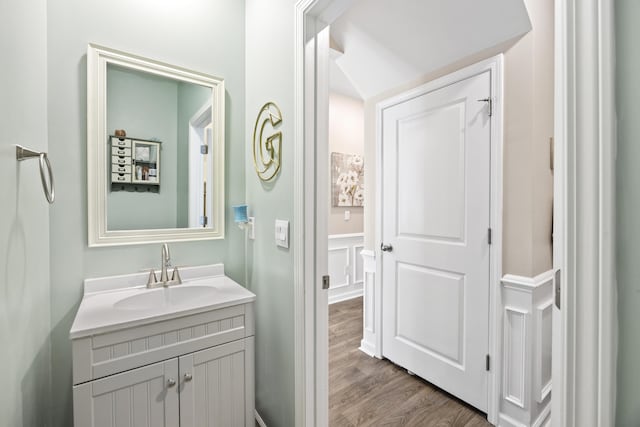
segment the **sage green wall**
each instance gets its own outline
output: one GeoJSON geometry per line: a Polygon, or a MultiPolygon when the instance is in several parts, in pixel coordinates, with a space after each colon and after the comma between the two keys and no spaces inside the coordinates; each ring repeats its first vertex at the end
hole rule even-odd
{"type": "MultiPolygon", "coordinates": [[[[181,82],[178,84],[178,135],[177,158],[177,225],[179,227],[188,227],[189,181],[189,122],[194,115],[202,108],[206,101],[211,99],[211,89],[202,86],[181,82]]],[[[208,211],[208,215],[212,214],[208,211]]]]}
{"type": "Polygon", "coordinates": [[[619,333],[618,342],[617,411],[616,425],[623,427],[640,425],[640,371],[637,367],[640,356],[640,266],[638,259],[640,252],[640,169],[637,164],[640,160],[640,104],[638,100],[640,96],[640,52],[637,47],[637,42],[640,38],[640,28],[637,23],[640,18],[640,2],[633,0],[619,0],[615,2],[616,10],[616,105],[618,121],[617,172],[617,192],[616,197],[617,209],[617,266],[619,333]]]}
{"type": "MultiPolygon", "coordinates": [[[[247,258],[249,288],[257,295],[256,318],[256,408],[268,427],[294,427],[294,299],[293,252],[298,249],[293,245],[288,249],[276,247],[274,240],[274,223],[276,218],[293,221],[293,209],[294,83],[294,10],[295,0],[246,0],[246,115],[245,134],[251,139],[254,122],[261,106],[268,101],[274,101],[281,109],[283,120],[279,128],[283,133],[282,147],[283,153],[281,174],[271,183],[262,183],[255,174],[250,144],[246,148],[246,183],[249,214],[256,217],[256,239],[248,241],[247,258]]],[[[295,223],[290,222],[290,236],[301,232],[295,223]]]]}
{"type": "MultiPolygon", "coordinates": [[[[17,163],[15,155],[15,143],[40,151],[47,151],[47,91],[46,0],[9,0],[0,2],[0,16],[6,17],[0,29],[0,56],[3,62],[0,71],[0,164],[0,196],[3,203],[0,212],[0,341],[0,376],[2,383],[0,390],[0,425],[13,427],[50,425],[51,393],[50,339],[49,222],[49,211],[56,208],[46,202],[41,186],[37,159],[17,163]]],[[[64,166],[53,162],[54,173],[64,166]]]]}
{"type": "Polygon", "coordinates": [[[108,191],[107,201],[107,230],[135,230],[145,228],[152,228],[156,229],[177,227],[178,125],[178,82],[167,78],[118,67],[108,67],[107,78],[107,132],[111,135],[118,129],[125,129],[128,137],[150,140],[154,139],[160,141],[160,184],[158,192],[148,192],[125,190],[108,191]]]}
{"type": "MultiPolygon", "coordinates": [[[[110,0],[59,0],[47,3],[48,91],[41,91],[41,96],[48,94],[49,148],[53,164],[56,168],[57,200],[50,216],[52,358],[53,426],[72,426],[71,350],[68,333],[82,294],[83,278],[133,272],[143,267],[159,265],[160,245],[149,245],[97,248],[87,248],[86,148],[86,52],[88,43],[92,42],[224,78],[226,87],[226,167],[225,171],[226,217],[232,218],[231,206],[245,201],[245,3],[237,0],[193,0],[188,3],[176,0],[148,1],[110,0]]],[[[225,240],[170,244],[174,263],[193,265],[223,261],[229,277],[244,283],[244,234],[228,219],[225,240]]],[[[33,32],[35,24],[24,25],[33,32]]]]}

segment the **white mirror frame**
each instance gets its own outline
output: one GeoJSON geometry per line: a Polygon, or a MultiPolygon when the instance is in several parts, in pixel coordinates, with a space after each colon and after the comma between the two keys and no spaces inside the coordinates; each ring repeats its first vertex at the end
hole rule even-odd
{"type": "Polygon", "coordinates": [[[220,239],[224,239],[225,213],[224,197],[225,111],[225,88],[223,79],[118,51],[89,43],[87,54],[87,183],[88,209],[88,247],[144,244],[153,243],[220,239]],[[210,228],[189,228],[126,230],[107,230],[107,196],[109,181],[107,175],[107,107],[106,102],[107,64],[114,64],[137,70],[212,88],[212,119],[214,130],[212,145],[213,157],[211,196],[214,202],[210,228]]]}

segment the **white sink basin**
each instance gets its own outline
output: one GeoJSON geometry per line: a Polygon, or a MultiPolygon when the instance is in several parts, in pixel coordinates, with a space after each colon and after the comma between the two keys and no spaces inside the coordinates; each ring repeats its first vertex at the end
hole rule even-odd
{"type": "Polygon", "coordinates": [[[251,292],[225,275],[223,264],[183,268],[181,272],[183,284],[147,289],[145,285],[149,273],[140,273],[91,279],[85,280],[84,295],[70,331],[70,339],[76,339],[92,336],[126,328],[149,324],[181,316],[186,316],[243,304],[255,301],[256,296],[251,292]]]}
{"type": "Polygon", "coordinates": [[[124,298],[114,303],[114,308],[121,310],[145,310],[189,304],[199,301],[203,302],[213,297],[218,293],[216,288],[211,286],[185,285],[175,285],[168,287],[163,287],[150,290],[124,298]]]}

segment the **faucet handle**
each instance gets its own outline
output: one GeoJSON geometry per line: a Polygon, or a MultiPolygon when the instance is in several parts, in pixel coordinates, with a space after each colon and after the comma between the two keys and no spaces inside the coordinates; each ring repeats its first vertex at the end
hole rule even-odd
{"type": "Polygon", "coordinates": [[[158,282],[156,274],[154,268],[146,268],[141,271],[149,271],[149,274],[147,282],[147,286],[153,285],[157,283],[158,282]]]}
{"type": "Polygon", "coordinates": [[[182,280],[179,273],[178,268],[180,266],[175,266],[172,273],[171,281],[176,282],[178,283],[176,284],[182,284],[182,280]]]}

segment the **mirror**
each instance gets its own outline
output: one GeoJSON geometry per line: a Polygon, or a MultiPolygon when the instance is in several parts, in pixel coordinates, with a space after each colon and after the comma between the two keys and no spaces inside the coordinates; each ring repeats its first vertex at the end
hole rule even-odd
{"type": "Polygon", "coordinates": [[[97,246],[224,238],[224,83],[222,79],[91,44],[87,53],[88,111],[87,169],[89,246],[97,246]]]}

